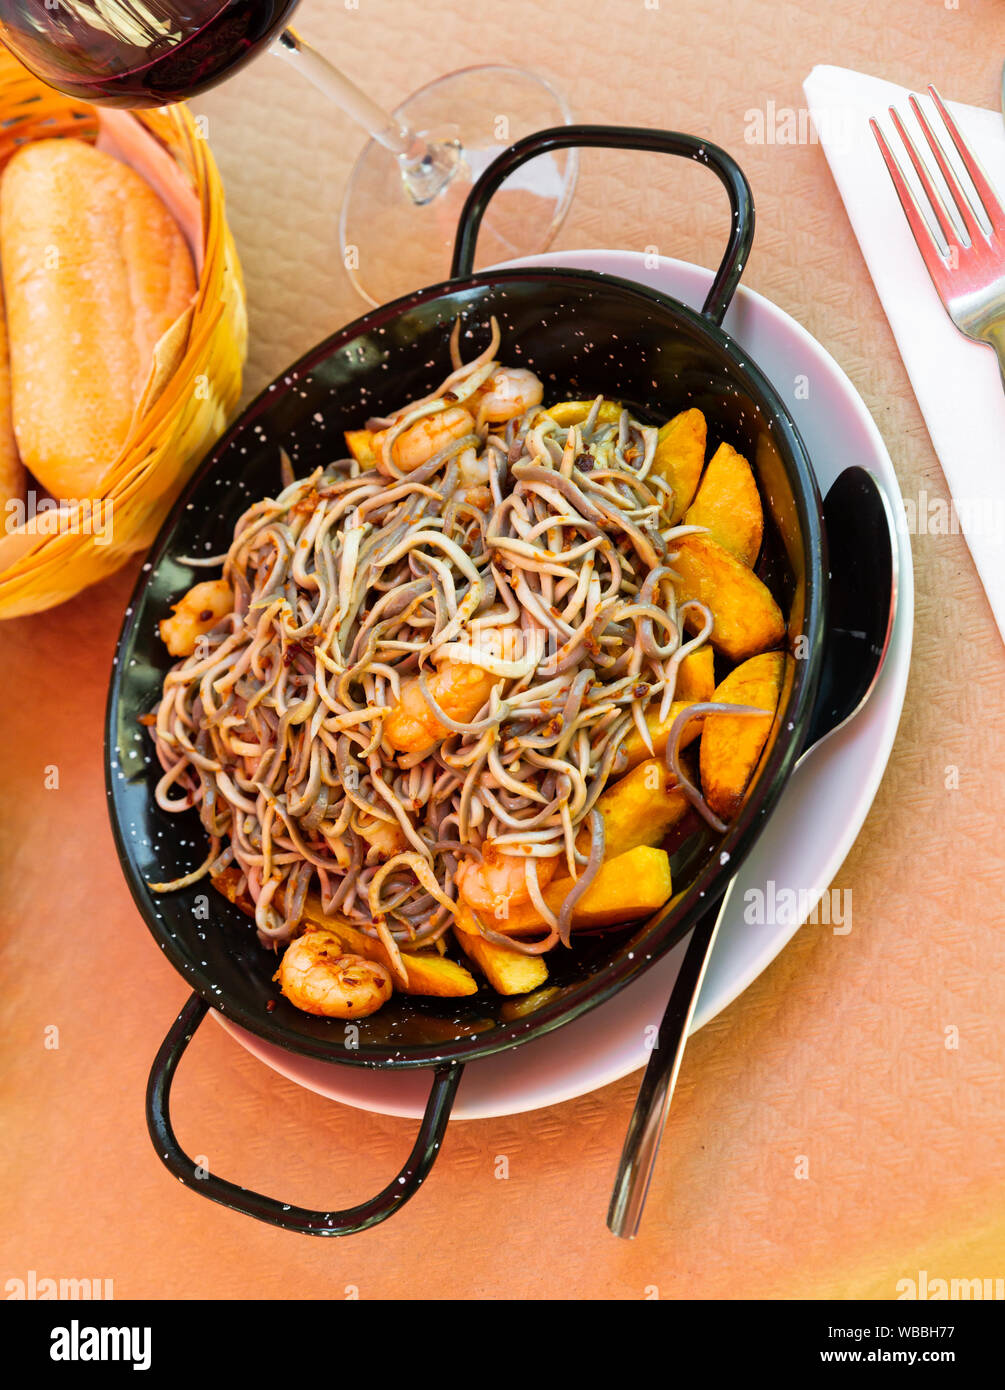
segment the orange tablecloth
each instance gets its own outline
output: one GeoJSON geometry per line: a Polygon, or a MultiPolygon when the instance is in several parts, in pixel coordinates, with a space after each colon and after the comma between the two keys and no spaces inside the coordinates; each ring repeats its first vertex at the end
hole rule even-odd
{"type": "MultiPolygon", "coordinates": [[[[2,1276],[112,1278],[116,1297],[245,1297],[540,1298],[745,1297],[894,1296],[899,1278],[1000,1276],[1005,1272],[1001,817],[1005,779],[1004,652],[962,536],[923,535],[913,541],[918,600],[914,666],[898,742],[870,818],[835,883],[854,892],[854,930],[845,937],[806,927],[766,973],[690,1045],[641,1236],[625,1245],[604,1228],[610,1182],[637,1083],[632,1078],[546,1112],[452,1126],[430,1182],[389,1224],[338,1243],[286,1235],[197,1199],[163,1170],[145,1134],[142,1105],[148,1064],[187,991],[145,931],[120,876],[103,805],[102,716],[112,648],[134,572],[125,573],[62,609],[0,627],[2,718],[3,1115],[2,1276]]],[[[966,0],[958,9],[912,0],[772,0],[558,0],[470,6],[451,0],[364,0],[358,9],[304,0],[298,25],[387,104],[442,72],[486,59],[538,65],[565,88],[579,117],[703,132],[741,157],[755,191],[759,229],[745,281],[801,320],[847,369],[885,435],[906,496],[948,494],[900,360],[819,147],[745,144],[746,112],[803,105],[801,81],[815,61],[847,65],[916,87],[934,78],[947,97],[993,106],[1005,33],[997,0],[966,0]]],[[[264,59],[197,103],[228,186],[230,215],[247,274],[253,339],[248,393],[360,309],[340,266],[335,232],[342,188],[362,134],[278,63],[264,59]]],[[[184,1063],[174,1100],[179,1138],[217,1172],[295,1203],[349,1205],[395,1170],[411,1143],[415,1123],[354,1112],[299,1089],[251,1059],[219,1028],[204,1026],[184,1063]]],[[[706,172],[639,156],[589,153],[558,246],[645,246],[708,265],[719,258],[726,203],[706,172]]]]}

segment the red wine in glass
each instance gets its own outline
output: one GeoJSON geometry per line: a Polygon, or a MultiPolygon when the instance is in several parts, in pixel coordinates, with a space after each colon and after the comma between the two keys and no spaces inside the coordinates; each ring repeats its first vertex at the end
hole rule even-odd
{"type": "Polygon", "coordinates": [[[284,27],[299,0],[0,0],[0,37],[37,77],[66,94],[93,103],[134,108],[161,106],[191,97],[214,85],[250,59],[284,27]]]}
{"type": "MultiPolygon", "coordinates": [[[[508,143],[536,130],[570,121],[570,112],[561,96],[542,75],[495,63],[448,74],[414,93],[389,113],[301,38],[288,22],[299,0],[0,0],[0,40],[44,83],[72,97],[99,105],[132,108],[165,106],[201,94],[267,48],[316,86],[371,136],[356,162],[346,191],[339,228],[343,264],[360,295],[374,305],[447,276],[455,225],[477,173],[508,143]],[[497,132],[498,112],[506,112],[507,134],[497,132]]],[[[498,261],[543,250],[564,216],[576,177],[576,151],[540,157],[497,192],[481,230],[480,255],[498,261]]]]}

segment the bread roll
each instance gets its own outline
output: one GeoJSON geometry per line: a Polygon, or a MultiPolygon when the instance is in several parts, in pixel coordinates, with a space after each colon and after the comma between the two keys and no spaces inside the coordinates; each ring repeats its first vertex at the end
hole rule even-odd
{"type": "Polygon", "coordinates": [[[10,350],[13,425],[22,461],[58,500],[96,496],[99,482],[120,451],[151,368],[155,343],[187,306],[196,288],[190,252],[174,220],[148,184],[129,167],[76,139],[53,139],[29,143],[11,159],[0,182],[0,248],[10,350]]]}
{"type": "Polygon", "coordinates": [[[7,514],[6,503],[11,499],[23,500],[25,495],[25,469],[20,459],[12,425],[11,410],[10,372],[6,325],[2,295],[0,295],[0,534],[4,534],[17,522],[17,518],[7,514]]]}

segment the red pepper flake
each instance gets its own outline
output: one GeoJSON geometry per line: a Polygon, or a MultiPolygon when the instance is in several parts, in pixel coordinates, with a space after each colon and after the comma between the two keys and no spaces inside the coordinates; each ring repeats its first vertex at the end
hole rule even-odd
{"type": "Polygon", "coordinates": [[[146,727],[154,727],[156,724],[156,715],[152,713],[146,713],[138,717],[138,723],[146,727]]]}
{"type": "Polygon", "coordinates": [[[316,509],[320,500],[319,494],[316,488],[310,488],[312,489],[290,509],[293,514],[304,513],[311,514],[316,509]]]}
{"type": "Polygon", "coordinates": [[[214,617],[214,613],[212,609],[205,609],[200,612],[198,619],[199,622],[208,622],[214,617]]]}
{"type": "Polygon", "coordinates": [[[640,683],[634,687],[633,694],[635,698],[644,698],[649,692],[650,686],[645,683],[640,683]]]}
{"type": "Polygon", "coordinates": [[[269,999],[266,1003],[266,1008],[267,1012],[273,1012],[276,1007],[276,1001],[273,999],[269,999]]]}

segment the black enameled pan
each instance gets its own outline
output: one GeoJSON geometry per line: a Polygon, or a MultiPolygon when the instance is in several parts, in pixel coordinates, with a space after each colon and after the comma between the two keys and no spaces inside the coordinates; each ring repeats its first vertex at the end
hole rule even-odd
{"type": "Polygon", "coordinates": [[[107,711],[106,770],[110,812],[122,866],[140,912],[161,949],[193,991],[155,1059],[148,1090],[148,1122],[156,1149],[175,1176],[202,1195],[276,1225],[312,1234],[337,1235],[358,1231],[391,1215],[421,1184],[437,1154],[464,1064],[539,1037],[613,997],[671,948],[720,895],[765,823],[814,725],[816,694],[825,657],[828,573],[820,497],[803,443],[778,393],[720,327],[747,258],[753,235],[753,206],[747,180],[729,154],[693,136],[645,129],[571,125],[539,133],[510,148],[477,182],[461,216],[451,280],[375,309],[317,346],[260,395],[207,457],[165,522],[136,586],[118,644],[107,711]],[[549,953],[549,985],[525,1000],[504,999],[486,987],[461,1001],[395,995],[381,1011],[353,1025],[300,1013],[276,992],[273,957],[259,945],[252,922],[204,882],[174,894],[156,895],[145,885],[189,872],[204,856],[204,836],[195,811],[182,817],[161,812],[152,797],[157,774],[147,731],[137,720],[156,705],[169,658],[157,635],[157,623],[197,576],[179,557],[216,554],[227,549],[235,521],[249,503],[279,487],[279,449],[286,448],[299,475],[344,454],[341,432],[431,389],[449,369],[448,338],[458,315],[469,356],[484,346],[490,314],[500,321],[506,359],[534,370],[545,382],[546,402],[604,394],[624,401],[643,421],[662,422],[689,405],[701,408],[708,420],[710,449],[726,439],[751,460],[765,505],[765,541],[757,568],[790,619],[788,676],[756,782],[741,812],[721,838],[698,830],[673,851],[675,897],[650,923],[577,936],[574,949],[549,953]],[[315,1212],[251,1192],[197,1168],[177,1143],[169,1119],[169,1091],[180,1056],[210,1006],[258,1036],[293,1052],[351,1066],[431,1068],[431,1093],[416,1142],[404,1167],[374,1199],[347,1211],[315,1212]],[[728,191],[732,218],[728,245],[701,313],[638,284],[583,270],[520,269],[471,273],[478,227],[491,194],[516,166],[545,151],[589,146],[651,151],[697,160],[713,170],[728,191]]]}

